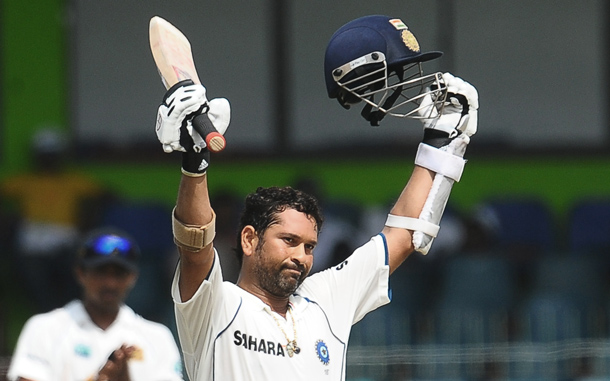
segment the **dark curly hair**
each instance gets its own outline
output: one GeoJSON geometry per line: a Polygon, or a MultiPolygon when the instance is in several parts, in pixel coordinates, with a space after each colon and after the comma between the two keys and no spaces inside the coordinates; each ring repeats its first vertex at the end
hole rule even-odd
{"type": "Polygon", "coordinates": [[[241,246],[241,232],[243,228],[249,225],[253,226],[257,235],[261,238],[267,229],[272,225],[278,222],[278,215],[289,208],[304,213],[315,220],[318,234],[321,230],[323,222],[322,212],[317,199],[305,192],[287,186],[285,187],[259,187],[255,192],[250,194],[246,197],[243,211],[241,215],[237,233],[237,244],[235,249],[238,260],[241,266],[243,258],[243,250],[241,246]]]}

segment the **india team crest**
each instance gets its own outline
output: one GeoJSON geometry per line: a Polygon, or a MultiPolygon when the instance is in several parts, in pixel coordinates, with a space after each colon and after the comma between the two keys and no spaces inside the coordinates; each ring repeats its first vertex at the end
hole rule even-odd
{"type": "Polygon", "coordinates": [[[398,19],[392,19],[388,21],[393,27],[401,33],[402,40],[406,47],[412,51],[416,52],[420,52],[420,47],[418,42],[413,33],[409,30],[407,26],[402,20],[398,19]]]}
{"type": "Polygon", "coordinates": [[[324,365],[329,365],[329,359],[330,361],[328,348],[326,344],[323,340],[318,340],[316,343],[316,351],[317,355],[320,360],[324,365]]]}
{"type": "Polygon", "coordinates": [[[418,42],[412,32],[411,33],[408,29],[404,29],[401,33],[402,40],[407,48],[409,48],[411,51],[418,52],[420,51],[420,47],[418,42]]]}

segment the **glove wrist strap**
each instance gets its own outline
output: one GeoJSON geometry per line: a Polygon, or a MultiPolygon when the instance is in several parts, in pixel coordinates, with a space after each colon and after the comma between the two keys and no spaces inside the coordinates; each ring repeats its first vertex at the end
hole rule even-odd
{"type": "Polygon", "coordinates": [[[422,142],[433,147],[440,148],[447,145],[451,142],[452,138],[451,138],[449,133],[445,131],[431,128],[425,128],[424,131],[422,142]]]}
{"type": "Polygon", "coordinates": [[[208,150],[204,149],[201,153],[187,152],[182,152],[182,165],[181,170],[184,175],[191,177],[199,177],[203,176],[206,172],[209,165],[210,154],[208,150]]]}

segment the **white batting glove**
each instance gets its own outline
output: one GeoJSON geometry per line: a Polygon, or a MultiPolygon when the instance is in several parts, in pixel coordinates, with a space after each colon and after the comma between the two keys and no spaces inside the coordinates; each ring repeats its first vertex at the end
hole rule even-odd
{"type": "Polygon", "coordinates": [[[230,122],[230,105],[227,99],[221,98],[214,99],[208,102],[205,87],[199,84],[194,84],[190,79],[178,83],[170,88],[166,93],[161,104],[158,109],[155,129],[158,139],[161,143],[164,151],[168,153],[173,151],[188,152],[200,152],[207,147],[204,139],[193,129],[192,120],[196,115],[207,112],[210,120],[220,134],[224,134],[230,122]]]}
{"type": "Polygon", "coordinates": [[[427,118],[422,120],[425,129],[429,129],[446,132],[451,140],[462,133],[468,136],[472,136],[477,132],[479,102],[477,89],[469,83],[449,73],[443,73],[442,78],[447,90],[447,95],[444,103],[435,107],[435,102],[429,94],[424,97],[422,101],[419,113],[422,116],[427,116],[427,118]]]}
{"type": "Polygon", "coordinates": [[[212,124],[221,135],[223,136],[229,125],[230,119],[230,105],[228,100],[224,98],[214,98],[207,103],[201,111],[190,117],[188,117],[183,125],[180,136],[180,145],[189,152],[192,150],[198,153],[205,149],[207,145],[205,141],[193,126],[193,118],[202,113],[207,113],[209,119],[212,124]]]}
{"type": "Polygon", "coordinates": [[[210,99],[209,104],[208,117],[218,132],[222,135],[224,135],[230,123],[231,110],[229,101],[225,98],[215,98],[211,100],[210,99]]]}

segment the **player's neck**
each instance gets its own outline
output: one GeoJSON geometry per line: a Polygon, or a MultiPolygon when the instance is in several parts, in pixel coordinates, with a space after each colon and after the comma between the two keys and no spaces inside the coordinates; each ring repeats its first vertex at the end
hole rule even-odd
{"type": "Polygon", "coordinates": [[[119,309],[104,309],[100,308],[94,304],[84,302],[84,307],[93,323],[95,324],[103,330],[106,330],[116,319],[118,315],[119,309]]]}
{"type": "Polygon", "coordinates": [[[286,315],[288,310],[288,299],[286,298],[287,299],[273,301],[268,299],[269,300],[260,299],[264,302],[269,306],[272,311],[277,313],[286,319],[286,315]]]}
{"type": "Polygon", "coordinates": [[[281,297],[273,295],[259,287],[255,284],[251,283],[243,282],[241,280],[236,284],[241,288],[248,292],[257,297],[264,303],[268,305],[272,311],[277,313],[285,318],[288,309],[289,297],[281,297]]]}

